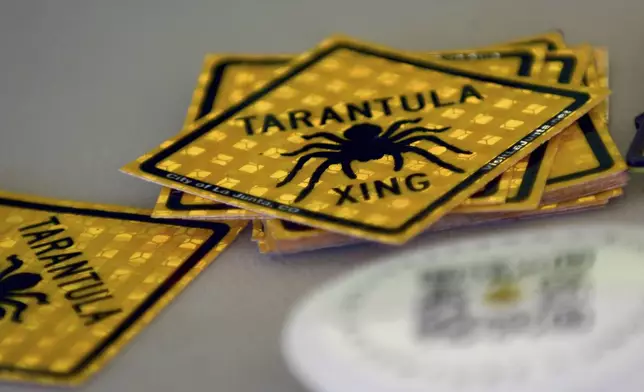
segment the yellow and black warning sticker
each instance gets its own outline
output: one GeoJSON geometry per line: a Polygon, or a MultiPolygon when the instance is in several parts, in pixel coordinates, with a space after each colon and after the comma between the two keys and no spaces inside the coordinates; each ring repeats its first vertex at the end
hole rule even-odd
{"type": "MultiPolygon", "coordinates": [[[[577,187],[590,183],[604,180],[608,178],[620,175],[626,171],[627,166],[608,130],[607,115],[608,107],[605,101],[581,118],[560,136],[562,140],[552,168],[547,180],[546,194],[555,194],[568,188],[577,187]]],[[[591,60],[583,81],[584,85],[601,87],[602,83],[596,69],[595,62],[591,60]]]]}
{"type": "MultiPolygon", "coordinates": [[[[555,164],[556,157],[560,146],[566,139],[566,135],[570,131],[566,130],[538,148],[534,152],[514,166],[511,170],[519,174],[511,180],[508,197],[505,204],[498,206],[482,206],[459,208],[458,212],[466,212],[473,213],[533,210],[538,208],[555,164]]],[[[591,46],[584,45],[578,48],[555,50],[546,53],[544,67],[538,78],[550,83],[555,83],[575,85],[581,85],[587,70],[592,61],[591,46]]]]}
{"type": "Polygon", "coordinates": [[[134,209],[21,196],[0,192],[0,375],[0,379],[56,384],[78,384],[99,370],[174,297],[232,241],[243,227],[241,222],[224,223],[181,220],[159,220],[151,218],[148,212],[134,209]]]}
{"type": "MultiPolygon", "coordinates": [[[[456,52],[442,52],[435,54],[445,60],[457,60],[466,65],[470,63],[476,70],[482,67],[495,75],[529,77],[536,77],[540,75],[544,64],[545,50],[532,47],[518,47],[514,48],[500,48],[485,50],[471,50],[456,52]]],[[[477,211],[478,206],[503,205],[508,200],[512,183],[517,181],[516,177],[520,176],[519,183],[523,180],[525,171],[520,171],[513,167],[488,183],[480,190],[464,201],[462,205],[457,208],[459,212],[477,211]]],[[[527,176],[524,182],[528,183],[530,180],[527,176]]]]}
{"type": "MultiPolygon", "coordinates": [[[[276,69],[287,64],[290,58],[286,56],[226,55],[207,55],[184,123],[184,130],[192,123],[211,113],[216,113],[237,103],[271,78],[276,69]]],[[[438,52],[428,54],[447,60],[473,64],[500,75],[531,77],[541,74],[545,50],[526,47],[522,48],[504,48],[489,50],[473,50],[454,52],[438,52]]],[[[152,215],[159,218],[224,219],[251,219],[257,217],[257,213],[241,209],[174,189],[162,188],[152,215]]],[[[503,203],[508,195],[512,171],[507,171],[465,201],[463,205],[482,205],[503,203]]],[[[175,140],[167,140],[164,145],[171,145],[175,140]]]]}
{"type": "Polygon", "coordinates": [[[246,209],[346,234],[389,243],[403,243],[460,204],[485,184],[512,166],[542,143],[560,132],[606,97],[607,90],[562,87],[533,82],[527,79],[502,77],[460,68],[447,61],[413,56],[346,38],[329,39],[279,71],[279,76],[238,104],[217,116],[208,115],[194,125],[194,129],[167,148],[157,150],[123,168],[125,172],[246,209]],[[220,161],[218,153],[230,157],[220,161]]]}

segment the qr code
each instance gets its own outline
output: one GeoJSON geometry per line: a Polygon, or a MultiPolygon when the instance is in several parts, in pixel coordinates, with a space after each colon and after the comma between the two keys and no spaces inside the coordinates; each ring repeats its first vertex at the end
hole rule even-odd
{"type": "Polygon", "coordinates": [[[476,336],[503,335],[523,332],[540,333],[584,328],[592,324],[593,314],[591,305],[592,283],[589,274],[594,262],[594,254],[587,252],[576,252],[557,256],[550,259],[523,260],[518,262],[494,261],[484,265],[426,270],[421,277],[421,296],[419,304],[419,315],[418,330],[421,338],[444,338],[455,339],[476,336]]]}

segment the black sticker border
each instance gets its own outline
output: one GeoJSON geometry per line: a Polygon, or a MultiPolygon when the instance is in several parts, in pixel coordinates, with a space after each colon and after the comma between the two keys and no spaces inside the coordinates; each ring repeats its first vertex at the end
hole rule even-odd
{"type": "Polygon", "coordinates": [[[165,205],[166,208],[173,211],[179,211],[183,212],[188,211],[199,211],[203,210],[212,211],[228,211],[235,210],[233,211],[241,210],[240,208],[217,202],[198,204],[200,203],[188,204],[184,203],[184,199],[187,194],[184,192],[171,188],[169,193],[165,205]]]}
{"type": "MultiPolygon", "coordinates": [[[[560,121],[557,116],[566,116],[568,112],[573,112],[590,99],[590,94],[583,92],[563,89],[553,86],[536,85],[527,81],[516,81],[478,73],[474,71],[464,70],[441,64],[436,64],[425,60],[403,56],[356,43],[346,42],[339,42],[318,51],[302,62],[292,67],[285,73],[252,94],[243,101],[203,124],[197,129],[183,136],[166,149],[160,151],[139,165],[141,171],[159,178],[165,178],[182,183],[177,179],[168,177],[180,177],[191,181],[190,186],[198,189],[195,184],[210,185],[210,187],[257,200],[261,206],[278,211],[288,211],[292,206],[246,194],[212,184],[208,184],[193,178],[158,168],[156,165],[273,90],[288,80],[337,50],[347,50],[356,52],[366,56],[372,56],[457,76],[469,78],[475,80],[544,93],[572,98],[573,102],[559,113],[541,125],[548,125],[560,121]]],[[[296,213],[289,213],[316,220],[337,224],[377,234],[401,234],[409,227],[423,219],[433,211],[449,201],[460,192],[472,185],[479,179],[494,168],[486,164],[401,225],[394,228],[379,227],[298,208],[296,213]]],[[[516,153],[515,147],[526,139],[531,140],[540,133],[537,128],[501,154],[510,156],[516,153]]]]}
{"type": "Polygon", "coordinates": [[[81,208],[20,200],[9,197],[0,197],[0,206],[4,206],[62,214],[78,215],[140,222],[210,230],[213,234],[193,253],[160,285],[132,312],[128,315],[118,327],[114,330],[68,372],[56,372],[45,369],[34,369],[0,364],[0,373],[9,372],[16,374],[36,376],[43,376],[60,379],[72,377],[81,373],[103,354],[105,350],[118,341],[127,330],[131,327],[189,272],[213,249],[221,242],[230,231],[230,226],[224,223],[192,220],[174,219],[155,219],[148,215],[126,212],[117,212],[107,211],[90,208],[81,208]]]}
{"type": "MultiPolygon", "coordinates": [[[[271,66],[287,64],[290,60],[283,57],[278,58],[265,57],[261,58],[236,59],[232,58],[219,61],[211,68],[209,82],[205,90],[204,97],[201,101],[195,117],[190,121],[197,121],[212,112],[215,104],[217,95],[226,70],[233,66],[271,66]]],[[[528,50],[520,49],[499,51],[491,49],[484,49],[471,52],[453,52],[436,55],[446,60],[471,61],[494,58],[491,54],[498,54],[498,58],[520,58],[520,65],[516,76],[530,77],[535,60],[534,54],[528,50]]],[[[172,211],[216,211],[239,210],[240,208],[226,204],[198,203],[186,203],[182,200],[186,194],[182,191],[172,189],[165,204],[165,208],[172,211]]],[[[472,195],[471,198],[481,198],[491,196],[499,191],[501,177],[499,176],[490,182],[480,191],[472,195]]]]}
{"type": "Polygon", "coordinates": [[[502,175],[500,175],[489,182],[479,191],[470,196],[470,199],[475,199],[484,198],[492,196],[499,191],[500,184],[502,179],[502,175]]]}

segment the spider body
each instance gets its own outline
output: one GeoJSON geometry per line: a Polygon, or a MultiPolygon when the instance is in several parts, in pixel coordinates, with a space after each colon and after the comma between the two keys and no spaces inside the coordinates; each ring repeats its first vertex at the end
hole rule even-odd
{"type": "Polygon", "coordinates": [[[378,137],[382,131],[380,127],[370,124],[359,124],[351,127],[344,132],[344,137],[348,140],[342,150],[353,154],[353,160],[364,162],[380,159],[389,154],[395,151],[395,145],[388,139],[378,137]]]}
{"type": "Polygon", "coordinates": [[[351,165],[352,161],[365,162],[378,160],[386,156],[392,156],[394,163],[394,171],[399,172],[404,164],[403,154],[412,153],[421,157],[428,161],[448,170],[463,174],[463,170],[441,159],[437,156],[412,144],[422,140],[432,142],[453,152],[461,154],[471,154],[471,152],[461,149],[446,142],[434,135],[427,135],[427,133],[441,133],[447,131],[450,127],[431,129],[418,126],[396,133],[403,125],[419,123],[422,119],[418,118],[410,120],[403,120],[395,122],[384,131],[378,124],[362,123],[351,126],[343,132],[343,137],[327,132],[319,132],[309,135],[301,136],[306,140],[321,138],[334,143],[310,143],[295,151],[281,154],[283,156],[296,156],[300,155],[293,168],[285,178],[276,185],[280,187],[292,181],[299,172],[309,160],[319,158],[325,159],[314,171],[307,185],[296,198],[295,202],[300,201],[310,194],[328,167],[334,164],[340,164],[343,172],[349,179],[356,179],[357,177],[351,165]],[[304,153],[315,149],[319,150],[302,155],[304,153]]]}
{"type": "Polygon", "coordinates": [[[11,265],[0,272],[0,319],[4,319],[7,313],[5,306],[12,306],[14,309],[11,318],[13,322],[18,323],[22,322],[21,314],[29,307],[19,298],[35,298],[38,304],[45,304],[49,303],[46,295],[42,293],[25,291],[36,286],[42,279],[39,274],[31,273],[14,273],[25,263],[15,255],[11,255],[6,259],[11,265]]]}

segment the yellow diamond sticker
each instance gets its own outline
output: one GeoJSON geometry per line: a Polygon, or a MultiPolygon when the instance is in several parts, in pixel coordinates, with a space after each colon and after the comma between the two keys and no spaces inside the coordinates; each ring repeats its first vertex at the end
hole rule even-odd
{"type": "Polygon", "coordinates": [[[574,89],[531,82],[525,79],[505,78],[461,68],[448,61],[418,57],[344,38],[328,40],[293,63],[276,78],[238,104],[217,116],[209,115],[195,125],[195,129],[169,147],[155,151],[149,159],[126,166],[123,170],[166,185],[247,209],[346,234],[389,243],[403,243],[460,204],[479,189],[592,108],[606,96],[605,90],[574,89]],[[209,167],[209,156],[224,154],[233,157],[225,167],[209,167]],[[391,199],[400,196],[410,199],[405,208],[387,209],[391,199]],[[429,82],[430,90],[412,90],[407,81],[416,79],[429,82]],[[504,99],[516,101],[517,111],[495,107],[494,103],[504,99]],[[448,137],[453,129],[464,129],[472,135],[464,140],[448,137]],[[233,147],[241,140],[253,140],[258,144],[249,151],[233,147]],[[262,152],[272,148],[284,149],[280,159],[262,156],[262,152]],[[341,90],[326,88],[329,80],[344,82],[349,88],[341,90]],[[442,116],[444,112],[454,108],[466,110],[456,119],[442,116]],[[192,156],[181,152],[190,147],[204,148],[208,153],[192,156]],[[547,107],[537,114],[524,113],[522,109],[535,104],[547,107]],[[197,168],[211,172],[207,179],[188,176],[197,168]],[[213,132],[222,132],[227,138],[214,143],[206,136],[213,132]],[[261,197],[251,196],[249,190],[257,186],[269,189],[261,197]],[[173,172],[158,165],[168,159],[179,164],[173,172]],[[510,119],[521,121],[512,131],[500,127],[510,119]],[[239,169],[251,162],[262,169],[250,173],[239,169]],[[304,207],[312,201],[329,206],[314,211],[304,207]],[[257,102],[272,104],[269,112],[257,111],[257,102]],[[424,166],[408,167],[410,160],[420,161],[424,166]],[[392,159],[388,166],[378,162],[386,156],[392,159]],[[376,78],[385,72],[399,77],[376,78]],[[286,172],[278,179],[272,177],[275,172],[286,172]],[[432,152],[435,147],[444,147],[440,152],[432,152]],[[284,89],[292,93],[285,98],[284,89]]]}
{"type": "MultiPolygon", "coordinates": [[[[184,125],[185,133],[189,132],[188,125],[211,113],[217,113],[247,96],[254,90],[257,83],[265,83],[279,67],[287,64],[289,58],[285,56],[263,56],[249,55],[239,56],[209,55],[205,58],[203,67],[184,125]]],[[[526,47],[506,49],[476,50],[453,52],[436,52],[428,55],[464,64],[472,64],[498,74],[500,67],[505,70],[504,74],[529,77],[536,75],[541,71],[545,51],[526,47]]],[[[257,216],[256,213],[180,192],[162,189],[153,212],[153,217],[166,218],[217,219],[251,219],[257,216]]],[[[505,185],[510,183],[512,171],[507,171],[463,203],[466,205],[483,205],[503,203],[508,195],[509,189],[505,185]]],[[[414,89],[425,89],[429,87],[427,82],[420,80],[411,80],[407,85],[414,89]]],[[[224,166],[233,158],[224,154],[219,154],[211,162],[224,166]]],[[[465,111],[461,109],[455,108],[444,112],[443,117],[458,118],[465,111]]],[[[285,151],[271,147],[262,155],[277,158],[285,151]]],[[[236,148],[255,147],[254,141],[242,140],[232,146],[236,148]]],[[[209,133],[209,139],[219,141],[225,139],[226,135],[220,132],[209,133]]],[[[330,84],[333,90],[343,88],[347,84],[337,79],[330,84]]],[[[202,148],[196,147],[186,153],[197,154],[204,152],[202,148]]],[[[163,143],[164,148],[172,144],[175,140],[169,140],[163,143]]],[[[441,92],[448,96],[458,91],[453,90],[441,92]]],[[[287,97],[293,97],[293,90],[288,89],[287,97]]],[[[393,78],[385,73],[380,79],[393,78]]],[[[255,196],[262,196],[256,192],[250,193],[255,196]]],[[[264,108],[266,103],[259,105],[264,108]]]]}
{"type": "Polygon", "coordinates": [[[238,221],[231,224],[181,220],[168,221],[152,219],[146,211],[91,204],[58,201],[0,193],[0,335],[0,379],[60,384],[78,384],[100,369],[113,356],[234,239],[243,226],[238,221]]]}

